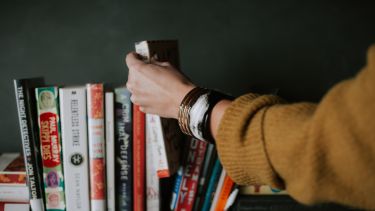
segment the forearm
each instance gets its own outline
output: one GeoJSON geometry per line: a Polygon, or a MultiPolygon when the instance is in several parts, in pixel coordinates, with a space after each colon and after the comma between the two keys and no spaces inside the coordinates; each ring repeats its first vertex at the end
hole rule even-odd
{"type": "Polygon", "coordinates": [[[288,193],[298,200],[305,203],[314,203],[326,201],[343,203],[349,205],[371,209],[375,209],[375,204],[371,197],[375,194],[375,161],[375,136],[373,135],[375,111],[374,106],[375,100],[375,49],[369,55],[369,65],[353,79],[340,83],[330,90],[319,104],[306,103],[286,104],[274,96],[262,96],[251,94],[238,98],[229,105],[221,119],[216,139],[217,148],[224,167],[235,182],[242,184],[267,184],[278,187],[285,185],[288,193]]]}
{"type": "Polygon", "coordinates": [[[223,116],[225,111],[229,106],[232,101],[228,100],[222,100],[216,104],[212,110],[212,112],[210,118],[210,128],[212,136],[216,139],[219,126],[221,120],[223,116]]]}

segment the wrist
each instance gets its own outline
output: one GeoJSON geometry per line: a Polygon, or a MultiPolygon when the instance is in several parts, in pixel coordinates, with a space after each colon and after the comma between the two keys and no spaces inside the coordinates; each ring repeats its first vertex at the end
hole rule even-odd
{"type": "Polygon", "coordinates": [[[195,87],[188,92],[183,99],[179,107],[178,116],[178,120],[180,128],[182,132],[195,138],[213,143],[214,141],[213,135],[211,132],[211,114],[213,110],[217,103],[225,99],[230,99],[231,97],[216,91],[202,88],[198,87],[195,87]]]}

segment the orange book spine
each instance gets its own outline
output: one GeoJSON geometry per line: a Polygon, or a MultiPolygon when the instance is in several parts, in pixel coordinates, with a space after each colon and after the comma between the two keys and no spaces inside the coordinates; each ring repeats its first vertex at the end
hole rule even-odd
{"type": "Polygon", "coordinates": [[[227,175],[225,177],[223,186],[220,192],[219,198],[216,206],[215,211],[223,211],[225,207],[227,200],[231,192],[232,188],[234,184],[233,180],[227,175]]]}

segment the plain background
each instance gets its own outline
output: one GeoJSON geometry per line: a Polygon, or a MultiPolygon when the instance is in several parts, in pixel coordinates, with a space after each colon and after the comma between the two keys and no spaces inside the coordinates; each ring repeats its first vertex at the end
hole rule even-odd
{"type": "Polygon", "coordinates": [[[228,0],[212,0],[190,1],[166,0],[154,1],[132,0],[58,1],[52,0],[41,2],[13,0],[0,2],[0,110],[0,152],[13,151],[22,151],[13,85],[13,78],[44,76],[48,84],[64,85],[83,84],[90,82],[104,82],[116,85],[125,84],[127,77],[127,69],[124,63],[124,56],[134,48],[134,42],[149,39],[178,39],[180,47],[180,59],[183,72],[200,86],[218,89],[237,96],[250,91],[271,92],[278,90],[278,94],[290,101],[319,101],[327,90],[339,81],[355,75],[365,63],[366,50],[375,40],[375,1],[336,1],[322,0],[308,1],[286,0],[281,1],[247,0],[242,1],[228,0]]]}

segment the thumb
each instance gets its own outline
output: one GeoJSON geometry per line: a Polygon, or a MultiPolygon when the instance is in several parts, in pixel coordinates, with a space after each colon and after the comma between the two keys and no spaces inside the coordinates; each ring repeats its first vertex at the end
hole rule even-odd
{"type": "Polygon", "coordinates": [[[125,60],[127,65],[129,68],[135,66],[140,65],[145,63],[140,59],[140,58],[138,54],[134,52],[129,52],[131,53],[128,53],[125,60]]]}

